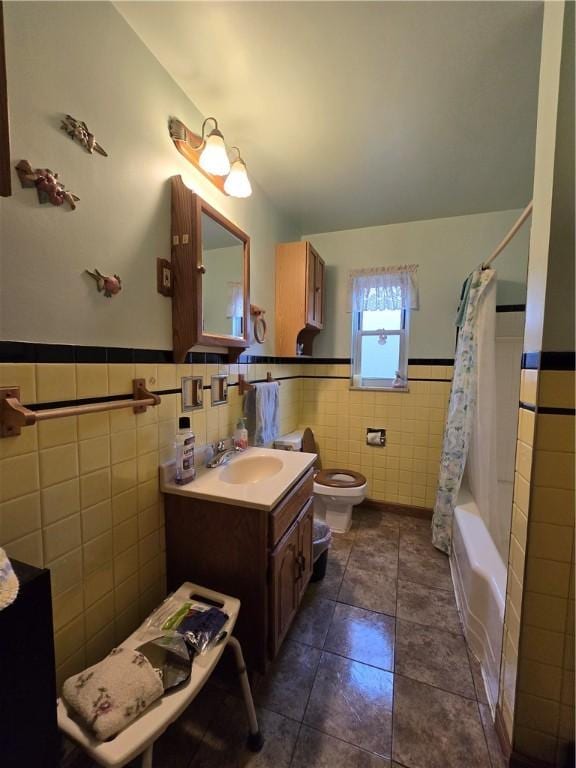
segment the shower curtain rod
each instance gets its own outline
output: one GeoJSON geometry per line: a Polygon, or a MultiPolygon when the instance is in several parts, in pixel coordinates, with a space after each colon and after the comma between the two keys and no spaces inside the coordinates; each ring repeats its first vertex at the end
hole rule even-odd
{"type": "Polygon", "coordinates": [[[481,266],[482,269],[487,269],[490,265],[506,247],[513,238],[532,212],[533,206],[533,200],[531,200],[518,219],[504,238],[485,262],[481,266]]]}

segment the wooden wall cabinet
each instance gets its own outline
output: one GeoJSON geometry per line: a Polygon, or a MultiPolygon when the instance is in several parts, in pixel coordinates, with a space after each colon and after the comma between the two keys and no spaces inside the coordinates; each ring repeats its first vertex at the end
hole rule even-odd
{"type": "Polygon", "coordinates": [[[167,494],[165,498],[168,590],[175,590],[185,581],[190,581],[241,599],[241,609],[234,632],[240,641],[249,668],[264,673],[269,660],[275,657],[286,635],[302,599],[312,573],[313,539],[313,512],[312,508],[313,478],[312,470],[308,470],[291,488],[272,511],[261,510],[167,494]]]}
{"type": "Polygon", "coordinates": [[[325,263],[313,246],[307,241],[277,244],[276,253],[276,354],[280,356],[292,356],[296,354],[296,344],[304,344],[304,355],[311,355],[314,337],[324,326],[324,305],[325,263]]]}
{"type": "Polygon", "coordinates": [[[195,345],[227,347],[231,363],[249,346],[250,298],[249,290],[250,276],[250,237],[188,188],[179,175],[171,178],[171,257],[173,280],[172,315],[174,362],[181,363],[185,361],[188,350],[195,345]],[[229,293],[233,286],[238,286],[241,295],[233,314],[238,314],[237,330],[234,335],[228,307],[230,302],[229,293]]]}

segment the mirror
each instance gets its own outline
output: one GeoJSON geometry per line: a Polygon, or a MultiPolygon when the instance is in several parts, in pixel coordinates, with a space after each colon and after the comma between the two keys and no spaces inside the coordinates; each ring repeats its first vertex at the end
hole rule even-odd
{"type": "Polygon", "coordinates": [[[179,175],[171,178],[172,204],[171,227],[171,262],[173,282],[172,299],[172,316],[174,363],[184,362],[190,349],[198,345],[214,347],[228,347],[228,360],[233,363],[249,344],[250,308],[249,286],[250,264],[250,239],[245,233],[186,186],[179,175]]]}
{"type": "Polygon", "coordinates": [[[205,269],[202,280],[202,331],[207,334],[243,338],[245,321],[244,314],[244,242],[203,210],[201,216],[202,250],[202,263],[205,269]]]}

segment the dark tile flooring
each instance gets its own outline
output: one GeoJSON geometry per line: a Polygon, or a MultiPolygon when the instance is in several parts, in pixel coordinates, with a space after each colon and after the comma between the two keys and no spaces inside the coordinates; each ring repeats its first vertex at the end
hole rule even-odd
{"type": "MultiPolygon", "coordinates": [[[[325,580],[309,585],[305,600],[280,653],[266,677],[254,680],[254,694],[266,746],[258,755],[245,750],[247,726],[239,690],[214,677],[179,720],[156,742],[154,768],[502,768],[505,764],[494,733],[477,666],[467,649],[458,617],[447,559],[430,545],[429,524],[421,520],[358,509],[351,533],[334,537],[325,580]]],[[[85,768],[90,763],[67,760],[67,765],[85,768]]]]}

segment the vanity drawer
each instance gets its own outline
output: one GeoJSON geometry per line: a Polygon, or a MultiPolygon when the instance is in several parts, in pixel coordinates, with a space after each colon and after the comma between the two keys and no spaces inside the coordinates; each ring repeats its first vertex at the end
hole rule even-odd
{"type": "Polygon", "coordinates": [[[300,480],[288,494],[274,509],[270,514],[269,527],[269,544],[272,549],[288,529],[304,505],[313,494],[313,471],[311,468],[300,480]]]}

